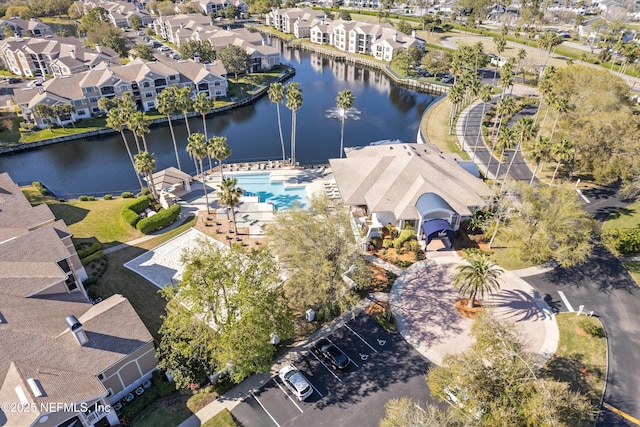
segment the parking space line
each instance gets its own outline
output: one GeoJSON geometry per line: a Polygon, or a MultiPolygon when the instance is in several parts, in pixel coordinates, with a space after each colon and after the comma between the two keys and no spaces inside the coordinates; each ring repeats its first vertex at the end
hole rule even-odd
{"type": "Polygon", "coordinates": [[[264,411],[275,424],[277,427],[281,427],[277,421],[275,419],[267,410],[265,407],[255,395],[252,391],[251,394],[253,397],[258,403],[264,411]]]}
{"type": "Polygon", "coordinates": [[[336,344],[327,337],[326,339],[335,346],[341,351],[345,354],[345,355],[350,361],[352,363],[357,367],[359,368],[359,366],[354,360],[350,358],[348,354],[345,352],[336,344]]]}
{"type": "Polygon", "coordinates": [[[314,352],[310,351],[308,352],[313,355],[314,359],[315,358],[340,382],[342,382],[340,378],[333,372],[333,370],[328,367],[314,352]]]}
{"type": "Polygon", "coordinates": [[[560,291],[558,291],[558,293],[563,302],[567,308],[570,312],[574,312],[574,310],[565,295],[564,292],[560,291]]]}
{"type": "Polygon", "coordinates": [[[378,351],[373,347],[356,332],[346,324],[344,326],[350,330],[353,333],[364,343],[375,352],[378,353],[378,351]]]}
{"type": "Polygon", "coordinates": [[[283,392],[290,401],[295,405],[298,410],[302,413],[304,412],[292,398],[286,391],[286,390],[282,388],[282,387],[274,377],[273,380],[276,384],[283,392]]]}

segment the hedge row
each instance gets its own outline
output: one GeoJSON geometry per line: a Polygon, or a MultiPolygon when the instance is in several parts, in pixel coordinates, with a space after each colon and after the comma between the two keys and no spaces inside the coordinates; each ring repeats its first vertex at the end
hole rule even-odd
{"type": "Polygon", "coordinates": [[[98,251],[92,254],[81,259],[81,263],[84,265],[87,265],[93,261],[97,260],[103,257],[105,253],[101,250],[98,251]]]}
{"type": "Polygon", "coordinates": [[[150,199],[146,196],[142,196],[124,205],[121,211],[121,214],[126,223],[127,223],[133,227],[135,227],[140,220],[140,213],[149,207],[150,199]]]}
{"type": "Polygon", "coordinates": [[[79,258],[84,258],[100,250],[101,248],[101,244],[97,242],[86,248],[78,250],[77,253],[79,258]]]}
{"type": "Polygon", "coordinates": [[[174,204],[167,209],[163,209],[156,214],[150,217],[142,219],[137,223],[136,228],[140,231],[145,234],[158,230],[174,222],[180,214],[180,205],[174,204]]]}
{"type": "Polygon", "coordinates": [[[604,230],[602,234],[602,240],[608,248],[618,255],[628,255],[640,253],[640,229],[632,228],[626,228],[624,229],[618,229],[604,230]]]}

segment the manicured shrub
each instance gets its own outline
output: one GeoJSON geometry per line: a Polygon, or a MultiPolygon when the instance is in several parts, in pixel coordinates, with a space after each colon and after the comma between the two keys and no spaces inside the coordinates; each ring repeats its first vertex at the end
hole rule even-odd
{"type": "Polygon", "coordinates": [[[148,187],[144,187],[141,191],[141,195],[143,196],[147,196],[151,194],[151,192],[149,188],[148,187]]]}
{"type": "Polygon", "coordinates": [[[417,239],[415,231],[411,229],[405,229],[400,232],[400,233],[397,239],[394,240],[393,245],[396,249],[403,247],[404,243],[409,241],[411,240],[415,240],[417,239]]]}
{"type": "Polygon", "coordinates": [[[605,230],[602,234],[602,239],[605,245],[617,255],[635,254],[640,253],[640,229],[632,228],[627,229],[617,229],[605,230]]]}
{"type": "Polygon", "coordinates": [[[605,336],[605,332],[602,326],[596,321],[592,318],[585,318],[580,321],[580,328],[593,337],[604,338],[605,336]]]}
{"type": "Polygon", "coordinates": [[[121,211],[121,215],[126,222],[134,228],[140,220],[140,215],[143,211],[149,207],[150,199],[146,196],[142,196],[124,205],[121,211]]]}
{"type": "Polygon", "coordinates": [[[103,196],[103,199],[106,200],[112,200],[113,198],[114,197],[110,194],[107,194],[103,196]]]}
{"type": "Polygon", "coordinates": [[[88,278],[83,282],[84,287],[87,288],[96,284],[98,281],[97,277],[93,276],[88,278]]]}
{"type": "Polygon", "coordinates": [[[181,209],[179,205],[175,204],[166,209],[159,211],[156,215],[140,220],[135,227],[140,231],[145,234],[161,229],[175,221],[180,214],[181,209]]]}
{"type": "Polygon", "coordinates": [[[123,192],[122,194],[121,192],[121,197],[124,198],[133,198],[134,196],[134,194],[130,192],[123,192]]]}
{"type": "Polygon", "coordinates": [[[81,258],[81,259],[93,254],[101,249],[101,247],[100,243],[95,242],[97,243],[94,243],[88,247],[81,249],[77,251],[78,257],[81,258]]]}
{"type": "Polygon", "coordinates": [[[90,263],[103,257],[104,255],[103,251],[101,250],[81,259],[81,264],[86,265],[90,263]]]}
{"type": "Polygon", "coordinates": [[[393,246],[393,241],[390,239],[384,239],[382,245],[383,248],[386,249],[387,249],[393,246]]]}
{"type": "Polygon", "coordinates": [[[80,201],[94,201],[96,200],[94,196],[90,196],[85,195],[81,196],[79,198],[80,201]]]}
{"type": "Polygon", "coordinates": [[[87,293],[89,297],[90,298],[95,300],[96,299],[99,297],[101,297],[100,293],[94,287],[90,287],[92,288],[87,289],[87,293]]]}

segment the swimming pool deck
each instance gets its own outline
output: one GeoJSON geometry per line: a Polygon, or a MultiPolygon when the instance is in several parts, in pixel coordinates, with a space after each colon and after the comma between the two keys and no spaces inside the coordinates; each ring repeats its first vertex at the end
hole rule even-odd
{"type": "MultiPolygon", "coordinates": [[[[286,187],[304,187],[307,199],[316,194],[326,193],[330,198],[338,199],[339,195],[333,175],[329,167],[324,166],[309,168],[294,168],[288,167],[258,168],[240,164],[236,165],[224,165],[223,172],[225,176],[234,175],[253,175],[269,173],[271,182],[283,182],[286,187]]],[[[236,227],[241,228],[248,228],[250,237],[259,237],[263,235],[265,225],[273,221],[275,213],[274,204],[267,202],[260,202],[257,196],[242,196],[240,204],[236,206],[236,227]]],[[[202,187],[202,182],[200,178],[196,178],[192,185],[192,191],[181,196],[183,209],[194,213],[207,210],[207,205],[202,187]]],[[[216,190],[221,181],[219,169],[205,176],[205,183],[209,197],[209,208],[218,215],[226,216],[226,209],[216,196],[216,190]]],[[[268,165],[268,161],[261,163],[268,165]]]]}

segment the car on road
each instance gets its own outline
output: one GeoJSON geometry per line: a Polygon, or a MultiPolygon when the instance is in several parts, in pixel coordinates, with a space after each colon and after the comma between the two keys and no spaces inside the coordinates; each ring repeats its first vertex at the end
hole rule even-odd
{"type": "Polygon", "coordinates": [[[279,371],[279,377],[289,390],[301,401],[303,401],[313,394],[313,389],[310,383],[304,375],[296,368],[292,365],[286,365],[279,371]]]}
{"type": "Polygon", "coordinates": [[[454,81],[454,77],[450,75],[444,75],[446,76],[442,77],[442,83],[449,84],[453,83],[454,81]]]}
{"type": "Polygon", "coordinates": [[[8,78],[7,81],[9,84],[13,84],[21,82],[21,79],[17,78],[8,78]]]}
{"type": "Polygon", "coordinates": [[[322,338],[316,342],[316,344],[312,347],[312,351],[318,356],[322,358],[330,364],[335,370],[343,370],[348,366],[350,361],[346,354],[326,338],[322,338]]]}

